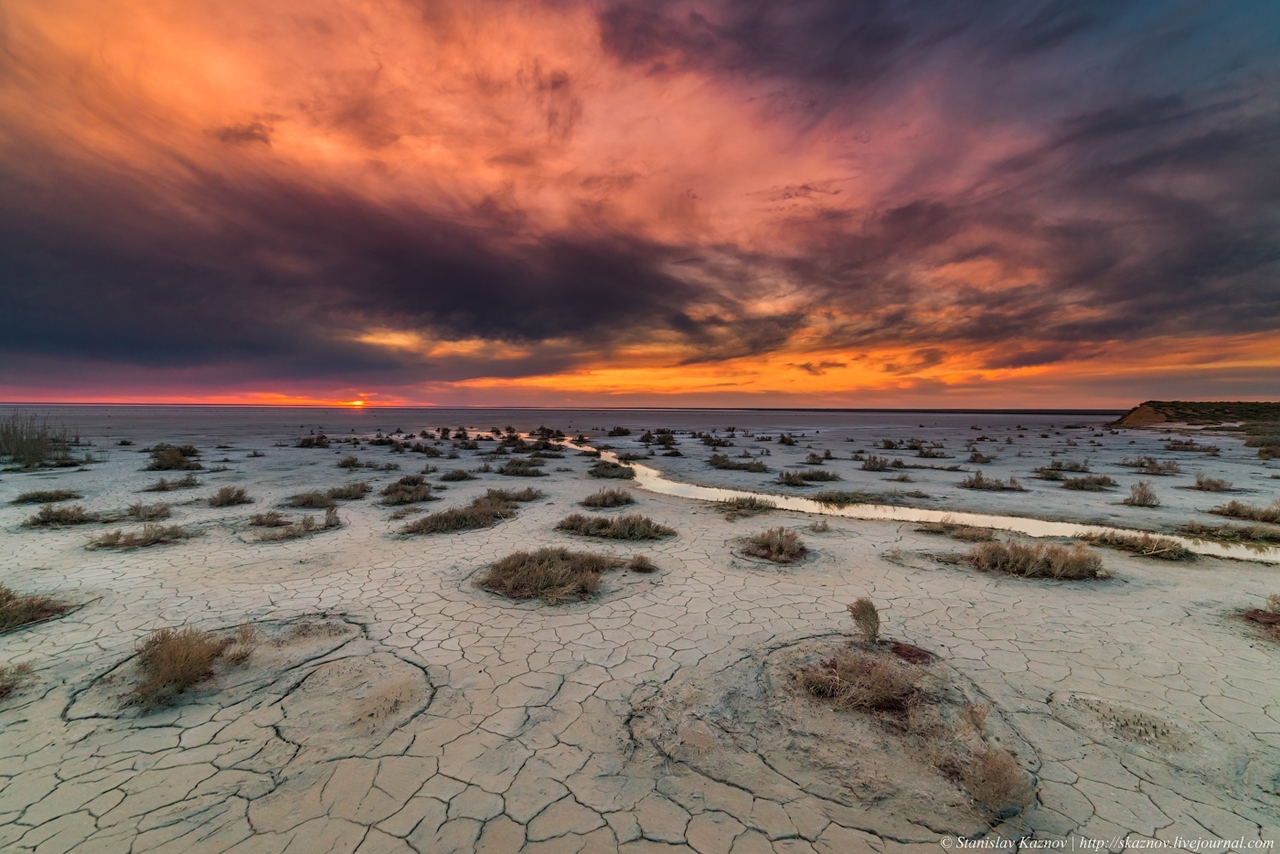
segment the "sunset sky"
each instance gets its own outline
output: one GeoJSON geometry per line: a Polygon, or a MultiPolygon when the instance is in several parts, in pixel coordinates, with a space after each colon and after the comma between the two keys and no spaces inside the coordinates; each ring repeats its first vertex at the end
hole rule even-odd
{"type": "Polygon", "coordinates": [[[0,400],[596,406],[1127,406],[1147,398],[1280,398],[1280,2],[791,0],[544,0],[3,0],[0,4],[0,400]]]}

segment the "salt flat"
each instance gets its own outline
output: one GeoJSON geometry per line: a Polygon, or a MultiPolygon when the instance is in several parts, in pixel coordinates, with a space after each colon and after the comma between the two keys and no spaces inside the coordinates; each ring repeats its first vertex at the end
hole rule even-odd
{"type": "MultiPolygon", "coordinates": [[[[349,447],[284,448],[307,431],[222,435],[223,450],[206,434],[127,432],[135,447],[110,446],[121,433],[89,436],[110,458],[80,470],[4,474],[0,482],[0,581],[18,591],[59,595],[80,606],[65,616],[0,636],[0,663],[30,662],[35,677],[0,705],[0,848],[7,851],[174,852],[577,852],[582,851],[815,852],[934,850],[946,835],[1097,839],[1130,837],[1275,840],[1280,833],[1280,645],[1231,615],[1280,591],[1275,565],[1211,558],[1175,564],[1101,550],[1110,579],[1078,583],[996,576],[934,559],[968,547],[905,524],[828,518],[829,531],[810,531],[815,516],[784,511],[730,522],[712,504],[664,496],[585,474],[595,460],[570,451],[532,479],[487,474],[451,484],[422,513],[461,505],[490,488],[535,486],[546,494],[488,530],[406,538],[376,497],[340,503],[341,527],[283,543],[258,542],[247,520],[297,493],[365,479],[377,488],[425,467],[476,469],[481,460],[465,449],[456,461],[365,446],[356,455],[400,471],[339,470],[349,447]],[[884,741],[884,751],[845,773],[822,758],[800,713],[835,714],[779,677],[785,658],[852,632],[845,605],[865,595],[881,607],[886,634],[931,651],[964,692],[992,706],[992,729],[1036,780],[1036,802],[1019,814],[990,822],[968,807],[963,792],[884,741]],[[261,625],[265,646],[246,668],[224,672],[167,708],[147,713],[119,702],[131,656],[147,632],[170,625],[222,630],[246,623],[261,625]],[[657,574],[607,573],[594,600],[554,605],[500,598],[470,583],[476,572],[510,552],[544,545],[653,558],[657,574]],[[182,543],[120,552],[85,549],[109,524],[34,531],[20,524],[35,508],[7,503],[22,490],[78,489],[87,509],[108,513],[139,501],[172,503],[171,521],[202,535],[182,543]],[[652,543],[591,542],[553,529],[602,485],[631,489],[637,510],[679,533],[652,543]],[[139,491],[168,472],[146,472],[142,446],[196,440],[205,467],[199,488],[156,494],[139,491]],[[740,538],[778,524],[799,532],[812,552],[803,562],[782,567],[742,556],[740,538]],[[244,486],[255,503],[218,509],[201,500],[222,486],[244,486]]],[[[1083,429],[978,417],[972,425],[798,434],[794,447],[735,433],[724,454],[767,451],[768,474],[720,471],[705,465],[711,451],[689,435],[676,436],[683,456],[646,459],[675,480],[797,494],[770,482],[815,450],[841,479],[817,489],[923,490],[912,506],[1015,514],[1168,530],[1226,499],[1185,489],[1199,470],[1234,481],[1242,500],[1266,505],[1280,495],[1280,479],[1235,438],[1214,436],[1220,455],[1165,452],[1161,432],[1083,429]],[[964,474],[929,468],[867,473],[850,457],[858,450],[927,465],[967,464],[966,442],[981,435],[985,474],[1020,479],[1028,493],[982,493],[957,488],[964,474]],[[1141,453],[1181,461],[1182,475],[1153,478],[1163,505],[1138,509],[1117,503],[1138,476],[1115,462],[1141,453]],[[1031,474],[1054,459],[1085,459],[1120,483],[1108,493],[1075,493],[1031,474]],[[940,442],[950,460],[873,447],[881,438],[940,442]],[[912,485],[883,480],[907,472],[912,485]]],[[[630,437],[589,436],[622,452],[648,453],[636,439],[655,424],[632,424],[630,437]]]]}

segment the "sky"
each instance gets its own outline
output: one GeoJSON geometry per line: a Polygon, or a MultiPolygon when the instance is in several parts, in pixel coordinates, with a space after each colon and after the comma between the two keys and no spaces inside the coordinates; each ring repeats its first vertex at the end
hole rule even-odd
{"type": "Polygon", "coordinates": [[[0,400],[545,406],[1126,407],[1145,399],[1280,399],[1280,3],[1158,0],[541,0],[3,0],[0,4],[0,400]]]}

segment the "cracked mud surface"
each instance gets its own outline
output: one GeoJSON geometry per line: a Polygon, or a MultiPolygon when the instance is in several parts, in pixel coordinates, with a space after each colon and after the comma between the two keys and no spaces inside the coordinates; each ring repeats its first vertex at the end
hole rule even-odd
{"type": "MultiPolygon", "coordinates": [[[[881,605],[886,634],[934,650],[966,688],[992,705],[1038,780],[1038,803],[1000,829],[1046,836],[1275,839],[1280,830],[1280,650],[1224,616],[1277,587],[1275,567],[1210,559],[1170,566],[1104,551],[1112,581],[1080,585],[994,577],[927,559],[925,552],[951,547],[904,524],[831,519],[829,533],[807,532],[808,517],[787,511],[729,523],[710,505],[635,491],[634,510],[679,530],[679,537],[651,544],[567,540],[553,525],[603,484],[584,475],[591,460],[570,455],[551,466],[573,469],[532,481],[490,475],[453,485],[423,512],[464,504],[487,488],[534,485],[548,494],[492,529],[435,537],[400,538],[389,510],[366,500],[341,504],[342,529],[279,544],[242,541],[246,519],[297,492],[366,478],[378,488],[402,474],[340,472],[328,452],[271,448],[264,460],[238,460],[232,472],[203,475],[199,490],[160,497],[175,502],[173,522],[205,533],[183,544],[118,553],[85,552],[90,530],[28,531],[18,526],[29,510],[0,505],[0,581],[22,591],[61,594],[83,606],[58,619],[0,636],[0,663],[31,662],[35,680],[0,704],[0,850],[51,852],[596,852],[777,852],[936,851],[939,833],[982,831],[955,788],[909,757],[869,751],[846,780],[835,771],[879,734],[863,728],[820,750],[836,718],[798,718],[795,703],[752,694],[805,641],[850,630],[844,604],[865,594],[881,605]],[[255,621],[267,638],[248,667],[223,674],[171,708],[146,714],[118,708],[137,642],[155,627],[187,625],[223,631],[255,621]],[[474,571],[511,551],[567,544],[580,549],[651,557],[662,570],[653,576],[619,575],[597,600],[551,607],[506,601],[469,585],[474,571]],[[815,553],[782,569],[734,555],[737,539],[779,524],[797,530],[815,553]],[[257,504],[221,509],[186,502],[227,484],[246,485],[257,504]],[[652,747],[653,738],[679,724],[687,737],[666,758],[652,747]],[[790,745],[767,728],[787,725],[790,745]],[[294,631],[301,623],[335,630],[294,631]]],[[[91,510],[126,506],[155,478],[134,456],[120,454],[89,472],[40,475],[40,483],[82,489],[91,510]]],[[[28,486],[21,476],[5,475],[0,500],[28,486]]]]}

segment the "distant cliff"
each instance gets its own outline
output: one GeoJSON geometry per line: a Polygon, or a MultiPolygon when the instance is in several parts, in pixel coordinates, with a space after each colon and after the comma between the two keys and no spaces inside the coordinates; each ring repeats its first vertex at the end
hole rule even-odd
{"type": "Polygon", "coordinates": [[[1140,427],[1171,422],[1194,424],[1213,424],[1252,421],[1280,421],[1280,402],[1210,402],[1188,401],[1146,401],[1132,409],[1114,424],[1118,426],[1140,427]]]}

